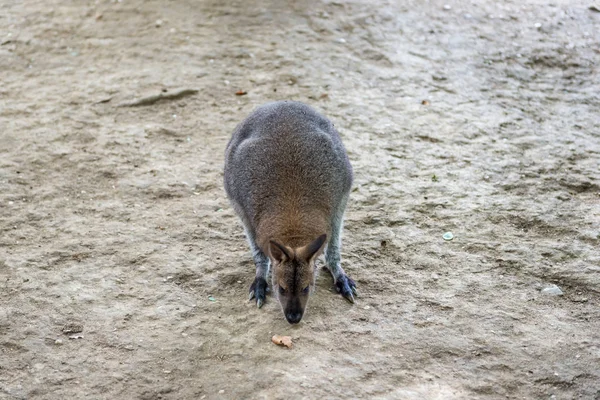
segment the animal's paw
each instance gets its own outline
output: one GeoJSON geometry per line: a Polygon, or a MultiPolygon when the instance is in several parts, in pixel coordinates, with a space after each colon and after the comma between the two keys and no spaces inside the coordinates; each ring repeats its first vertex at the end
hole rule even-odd
{"type": "Polygon", "coordinates": [[[343,274],[337,278],[335,284],[336,289],[338,293],[339,293],[350,302],[354,304],[354,296],[358,296],[358,293],[356,289],[356,283],[351,278],[344,274],[343,274]]]}
{"type": "Polygon", "coordinates": [[[258,308],[261,308],[265,301],[266,295],[268,288],[266,280],[263,278],[256,277],[254,281],[250,287],[249,294],[249,301],[256,297],[256,303],[258,308]]]}

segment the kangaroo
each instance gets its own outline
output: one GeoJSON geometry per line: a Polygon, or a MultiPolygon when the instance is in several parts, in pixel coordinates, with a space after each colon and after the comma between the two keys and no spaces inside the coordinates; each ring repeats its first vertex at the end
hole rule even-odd
{"type": "Polygon", "coordinates": [[[279,301],[286,319],[291,325],[300,322],[305,311],[309,295],[314,287],[317,273],[316,260],[324,251],[327,267],[333,277],[336,289],[344,298],[353,303],[357,284],[342,270],[340,253],[343,216],[352,184],[353,172],[340,136],[329,120],[307,105],[297,102],[283,101],[263,105],[254,110],[246,119],[237,126],[226,148],[224,176],[225,189],[233,207],[243,223],[256,267],[256,276],[250,288],[249,300],[255,298],[258,308],[263,306],[268,289],[267,276],[272,265],[272,288],[279,301]]]}

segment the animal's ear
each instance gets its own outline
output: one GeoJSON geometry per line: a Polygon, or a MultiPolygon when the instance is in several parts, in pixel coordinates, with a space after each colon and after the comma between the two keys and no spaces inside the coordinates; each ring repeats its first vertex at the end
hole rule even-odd
{"type": "Polygon", "coordinates": [[[302,247],[303,248],[298,249],[297,253],[299,258],[304,260],[309,261],[319,252],[325,243],[327,236],[325,233],[317,238],[312,242],[306,246],[302,247]]]}
{"type": "Polygon", "coordinates": [[[283,262],[283,261],[292,259],[292,252],[286,247],[280,244],[275,241],[271,240],[269,247],[270,254],[273,259],[279,262],[283,262]]]}

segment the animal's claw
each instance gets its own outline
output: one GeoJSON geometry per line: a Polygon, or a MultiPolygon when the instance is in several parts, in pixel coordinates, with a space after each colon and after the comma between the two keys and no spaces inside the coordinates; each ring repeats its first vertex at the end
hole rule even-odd
{"type": "Polygon", "coordinates": [[[351,303],[354,304],[354,298],[352,294],[351,293],[349,294],[344,294],[343,297],[351,303]]]}
{"type": "Polygon", "coordinates": [[[261,308],[265,301],[267,289],[267,283],[265,279],[257,277],[254,281],[250,287],[249,300],[256,298],[257,308],[261,308]]]}
{"type": "Polygon", "coordinates": [[[351,303],[354,303],[354,295],[358,296],[358,292],[356,290],[356,283],[350,278],[344,274],[337,279],[335,283],[336,291],[342,295],[346,299],[351,303]]]}

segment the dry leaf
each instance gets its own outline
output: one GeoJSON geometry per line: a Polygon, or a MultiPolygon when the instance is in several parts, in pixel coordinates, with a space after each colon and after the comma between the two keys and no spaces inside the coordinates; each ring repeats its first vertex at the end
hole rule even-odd
{"type": "Polygon", "coordinates": [[[284,336],[274,335],[272,338],[272,342],[275,344],[288,347],[288,348],[292,348],[293,344],[292,342],[292,338],[289,336],[284,336]]]}
{"type": "Polygon", "coordinates": [[[243,90],[238,90],[235,94],[238,96],[242,96],[247,94],[247,92],[243,90]]]}

